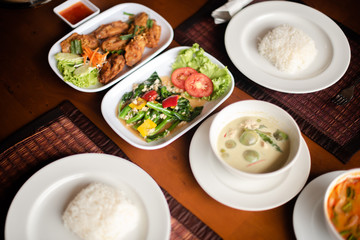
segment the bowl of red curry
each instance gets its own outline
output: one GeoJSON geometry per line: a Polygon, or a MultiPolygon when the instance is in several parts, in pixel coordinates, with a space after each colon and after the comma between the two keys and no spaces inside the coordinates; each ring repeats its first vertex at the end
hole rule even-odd
{"type": "Polygon", "coordinates": [[[360,239],[360,167],[355,169],[347,170],[332,181],[329,185],[325,194],[323,207],[327,226],[334,237],[339,240],[346,239],[360,239]]]}

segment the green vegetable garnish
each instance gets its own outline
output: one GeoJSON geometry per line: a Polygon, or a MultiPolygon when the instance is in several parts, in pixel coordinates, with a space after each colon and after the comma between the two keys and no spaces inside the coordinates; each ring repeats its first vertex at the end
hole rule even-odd
{"type": "Polygon", "coordinates": [[[267,142],[277,150],[277,151],[282,152],[282,151],[278,145],[273,141],[269,135],[257,129],[255,130],[262,139],[263,141],[267,142]]]}
{"type": "Polygon", "coordinates": [[[278,129],[273,135],[276,140],[279,141],[286,140],[288,139],[288,135],[280,130],[278,129]]]}
{"type": "Polygon", "coordinates": [[[133,16],[135,15],[133,13],[123,12],[124,15],[133,16]]]}
{"type": "Polygon", "coordinates": [[[152,19],[148,19],[146,25],[148,29],[152,28],[153,24],[153,20],[152,19]]]}
{"type": "Polygon", "coordinates": [[[71,53],[76,54],[81,54],[83,53],[82,49],[82,45],[80,40],[72,40],[70,44],[70,49],[71,53]]]}

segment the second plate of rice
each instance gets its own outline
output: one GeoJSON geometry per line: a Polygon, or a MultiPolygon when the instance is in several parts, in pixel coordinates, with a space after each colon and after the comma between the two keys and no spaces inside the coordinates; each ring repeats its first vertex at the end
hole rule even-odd
{"type": "Polygon", "coordinates": [[[338,25],[326,15],[312,8],[302,4],[284,1],[269,1],[265,2],[256,3],[245,8],[234,16],[228,24],[225,34],[225,44],[227,52],[232,62],[246,77],[259,84],[270,89],[287,93],[308,93],[318,91],[326,88],[337,82],[343,75],[349,66],[351,53],[349,44],[345,35],[338,25]],[[283,41],[271,42],[265,45],[260,40],[269,38],[269,33],[284,25],[289,27],[286,32],[282,32],[280,37],[278,31],[270,37],[274,38],[285,39],[289,36],[294,29],[298,30],[300,37],[296,43],[297,47],[291,44],[284,44],[278,49],[285,52],[274,52],[265,55],[279,57],[290,56],[288,60],[278,68],[274,62],[266,58],[263,53],[267,53],[272,52],[270,48],[283,41]],[[301,71],[287,71],[289,68],[281,68],[293,60],[298,61],[296,67],[303,68],[301,71]],[[307,38],[310,38],[309,44],[303,41],[307,38]],[[316,49],[316,54],[307,50],[316,49]],[[262,43],[261,50],[259,52],[259,44],[262,43]],[[299,57],[294,59],[294,54],[299,57]],[[312,62],[300,62],[308,60],[312,62]],[[315,43],[315,48],[311,45],[315,43]]]}

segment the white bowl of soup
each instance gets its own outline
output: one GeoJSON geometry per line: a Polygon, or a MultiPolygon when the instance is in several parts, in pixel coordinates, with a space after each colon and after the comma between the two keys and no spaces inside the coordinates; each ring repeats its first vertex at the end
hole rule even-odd
{"type": "Polygon", "coordinates": [[[325,194],[323,207],[327,226],[334,237],[338,239],[360,239],[360,168],[357,168],[346,171],[333,180],[329,185],[325,194]]]}
{"type": "Polygon", "coordinates": [[[286,176],[296,160],[299,153],[301,138],[301,133],[295,120],[283,109],[273,104],[264,101],[256,100],[247,100],[234,103],[226,107],[215,116],[210,128],[209,138],[212,149],[217,158],[226,169],[232,174],[252,181],[252,185],[259,179],[258,185],[265,188],[272,184],[280,184],[280,181],[286,176]]]}

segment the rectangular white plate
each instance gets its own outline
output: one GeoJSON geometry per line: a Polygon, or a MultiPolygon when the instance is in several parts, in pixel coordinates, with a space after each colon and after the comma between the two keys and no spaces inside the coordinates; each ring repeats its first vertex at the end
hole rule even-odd
{"type": "Polygon", "coordinates": [[[173,29],[167,21],[157,13],[149,8],[143,5],[135,3],[123,3],[115,6],[107,10],[70,32],[54,44],[51,48],[48,55],[48,62],[55,73],[67,84],[77,90],[84,92],[98,92],[106,89],[112,86],[132,73],[161,52],[170,44],[173,39],[173,29]],[[128,15],[125,15],[124,12],[135,14],[142,12],[146,12],[150,18],[156,20],[157,24],[161,26],[161,35],[158,47],[154,48],[145,48],[141,61],[131,68],[126,66],[124,68],[121,75],[106,85],[99,83],[88,88],[81,88],[69,82],[64,81],[62,75],[57,68],[57,62],[54,57],[55,54],[61,51],[60,43],[75,32],[79,34],[89,34],[103,24],[112,23],[110,22],[121,20],[125,22],[128,21],[128,15]]]}
{"type": "MultiPolygon", "coordinates": [[[[177,47],[172,49],[171,49],[157,57],[142,67],[141,70],[135,72],[120,82],[106,93],[101,104],[101,109],[103,117],[113,130],[122,138],[130,144],[141,149],[152,150],[161,148],[169,144],[184,134],[210,114],[212,112],[230,96],[234,88],[234,79],[231,73],[229,72],[232,80],[231,85],[227,93],[215,100],[206,103],[201,114],[192,121],[184,125],[173,132],[166,137],[156,141],[148,143],[132,132],[124,126],[117,117],[118,104],[123,94],[132,90],[134,84],[138,84],[146,80],[155,70],[160,77],[165,76],[170,76],[172,72],[171,66],[175,60],[180,50],[184,49],[189,47],[177,47]]],[[[205,55],[214,63],[222,68],[226,67],[224,65],[212,56],[206,53],[205,55]]]]}

